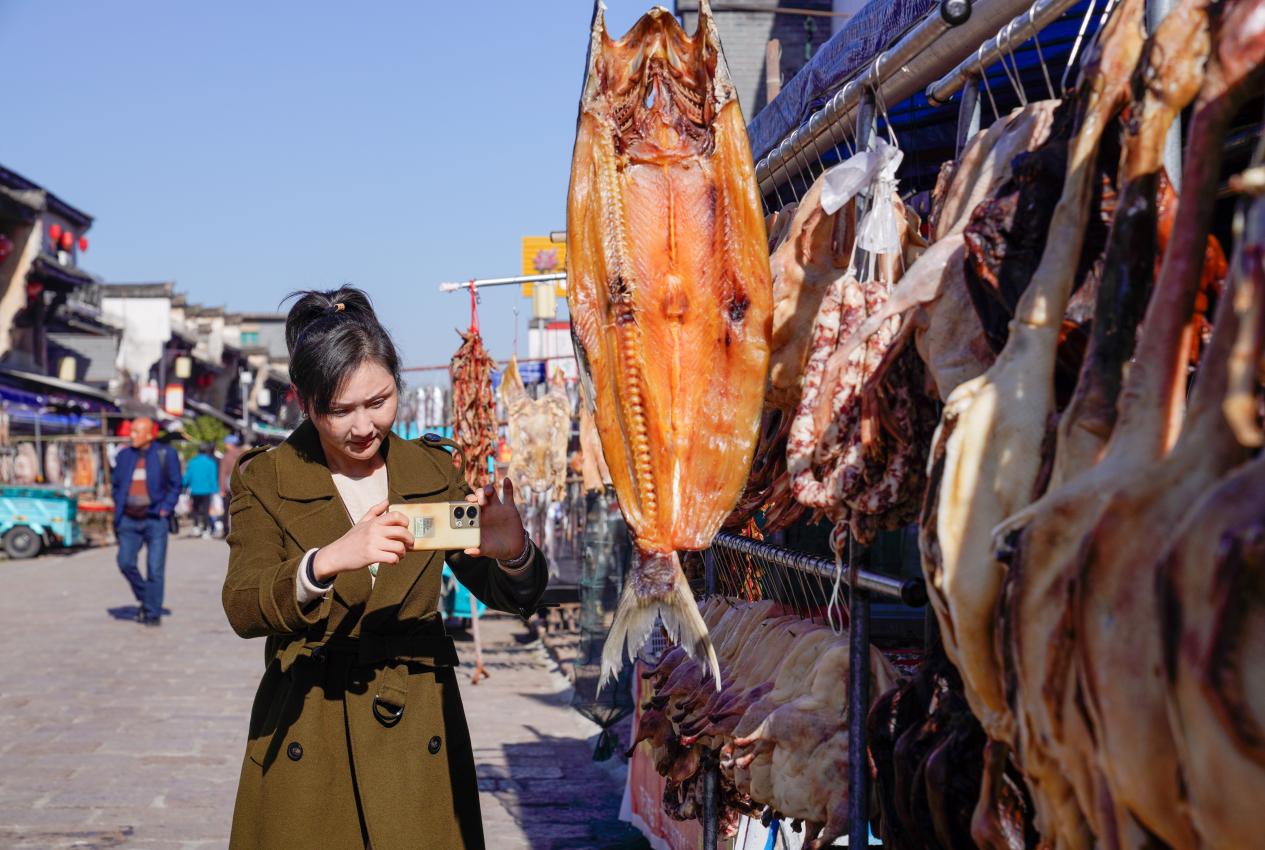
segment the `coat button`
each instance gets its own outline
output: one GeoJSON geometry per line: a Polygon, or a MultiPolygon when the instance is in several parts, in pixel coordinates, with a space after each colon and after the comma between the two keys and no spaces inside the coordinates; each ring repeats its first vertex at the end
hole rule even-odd
{"type": "Polygon", "coordinates": [[[287,747],[287,756],[293,761],[297,762],[303,757],[303,748],[299,742],[291,742],[287,747]]]}
{"type": "Polygon", "coordinates": [[[440,736],[433,736],[428,743],[428,749],[431,754],[437,754],[441,747],[441,740],[440,736]]]}

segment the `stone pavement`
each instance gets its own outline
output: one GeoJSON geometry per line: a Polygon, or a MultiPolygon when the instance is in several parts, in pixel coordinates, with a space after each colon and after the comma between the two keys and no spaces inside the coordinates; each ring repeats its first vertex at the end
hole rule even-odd
{"type": "MultiPolygon", "coordinates": [[[[0,619],[7,631],[0,645],[0,848],[173,848],[199,850],[226,846],[250,703],[262,668],[262,641],[240,640],[228,628],[219,604],[227,550],[222,542],[173,538],[169,554],[166,605],[171,612],[160,629],[144,629],[129,620],[135,610],[110,547],[17,562],[0,561],[0,619]]],[[[553,670],[538,643],[524,644],[522,625],[506,617],[482,620],[488,679],[471,688],[466,665],[463,690],[478,764],[488,847],[548,850],[646,847],[639,834],[616,819],[622,787],[617,772],[590,759],[597,728],[569,708],[565,681],[553,670]]],[[[458,651],[471,660],[474,650],[466,643],[458,651]]]]}

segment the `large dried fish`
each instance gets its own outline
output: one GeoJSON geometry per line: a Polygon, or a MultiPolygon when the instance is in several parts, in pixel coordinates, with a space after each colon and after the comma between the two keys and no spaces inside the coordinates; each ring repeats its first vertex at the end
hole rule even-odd
{"type": "Polygon", "coordinates": [[[719,668],[706,629],[682,572],[676,550],[704,549],[741,494],[755,447],[770,351],[771,286],[766,234],[744,124],[707,2],[700,2],[698,33],[689,38],[668,10],[653,8],[619,41],[607,36],[600,2],[594,16],[586,80],[581,101],[568,204],[568,281],[573,333],[582,370],[594,388],[595,419],[621,507],[637,545],[639,560],[627,585],[603,654],[603,682],[619,670],[626,637],[630,656],[646,641],[658,618],[694,657],[705,658],[719,688],[719,668]]]}
{"type": "Polygon", "coordinates": [[[492,359],[483,343],[476,319],[467,332],[460,332],[463,342],[450,363],[450,378],[453,389],[453,416],[454,440],[457,444],[463,474],[469,486],[474,490],[491,482],[487,459],[492,454],[496,439],[495,399],[491,383],[492,359]]]}

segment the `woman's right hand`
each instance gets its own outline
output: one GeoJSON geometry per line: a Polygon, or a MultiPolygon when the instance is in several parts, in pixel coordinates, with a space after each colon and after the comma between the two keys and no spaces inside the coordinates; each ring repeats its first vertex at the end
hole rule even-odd
{"type": "Polygon", "coordinates": [[[365,568],[374,563],[397,564],[414,540],[406,517],[398,512],[388,512],[388,499],[375,506],[350,530],[334,542],[318,550],[312,563],[312,572],[317,581],[325,583],[338,574],[365,568]]]}

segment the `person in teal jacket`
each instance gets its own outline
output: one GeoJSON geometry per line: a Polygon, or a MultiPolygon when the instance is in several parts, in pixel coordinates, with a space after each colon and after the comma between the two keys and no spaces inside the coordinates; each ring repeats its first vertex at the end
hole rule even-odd
{"type": "Polygon", "coordinates": [[[208,443],[201,446],[199,454],[188,463],[184,474],[182,487],[190,493],[195,526],[203,538],[209,538],[211,534],[210,506],[212,498],[219,490],[219,480],[218,463],[212,454],[213,446],[208,443]]]}

